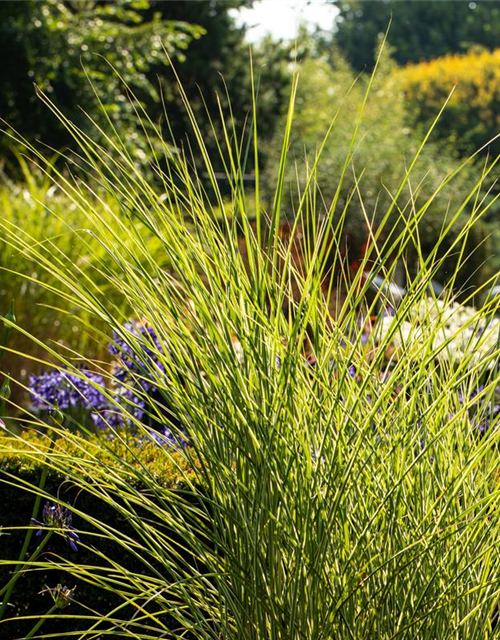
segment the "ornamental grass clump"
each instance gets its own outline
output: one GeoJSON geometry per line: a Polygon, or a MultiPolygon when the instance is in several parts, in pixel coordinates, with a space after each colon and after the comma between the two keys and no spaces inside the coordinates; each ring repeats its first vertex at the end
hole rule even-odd
{"type": "MultiPolygon", "coordinates": [[[[103,386],[84,374],[85,355],[47,344],[47,358],[106,395],[107,402],[126,414],[130,428],[109,426],[88,448],[84,434],[54,423],[49,429],[67,443],[66,449],[41,447],[33,437],[22,453],[62,475],[75,496],[71,503],[58,496],[59,507],[70,509],[79,534],[78,553],[47,553],[22,566],[30,575],[58,573],[49,583],[75,585],[78,602],[46,614],[44,626],[13,591],[0,628],[22,623],[42,637],[192,638],[218,640],[373,638],[499,638],[500,560],[499,412],[490,410],[487,431],[476,426],[495,404],[500,348],[494,341],[478,352],[474,340],[460,341],[461,357],[438,357],[463,331],[463,325],[450,328],[439,312],[432,320],[419,316],[431,280],[443,272],[450,252],[461,269],[467,269],[466,239],[489,205],[482,183],[496,173],[496,161],[490,162],[464,202],[453,202],[453,174],[445,179],[434,195],[450,193],[449,211],[443,212],[442,241],[465,210],[469,218],[446,251],[421,252],[421,235],[430,201],[421,202],[411,174],[421,152],[411,161],[385,215],[374,230],[365,209],[370,246],[356,275],[348,274],[341,255],[342,231],[352,200],[360,201],[363,168],[356,166],[356,136],[363,109],[353,124],[353,135],[333,200],[324,204],[315,184],[323,147],[305,168],[305,186],[291,194],[285,180],[296,84],[292,93],[272,202],[267,207],[260,197],[257,103],[247,132],[226,129],[220,159],[232,186],[230,206],[222,198],[215,170],[188,103],[193,135],[203,166],[197,173],[190,159],[167,144],[155,167],[159,186],[145,180],[129,155],[118,130],[107,135],[107,145],[96,144],[43,98],[73,136],[88,177],[83,182],[55,169],[52,176],[85,217],[108,257],[92,270],[81,271],[78,264],[0,223],[5,241],[59,279],[61,290],[81,312],[82,328],[105,342],[112,338],[123,360],[132,363],[134,381],[123,381],[145,405],[117,394],[113,369],[103,362],[87,362],[87,369],[103,376],[103,386]],[[407,254],[415,256],[418,278],[408,282],[406,294],[385,331],[370,336],[363,320],[387,304],[381,286],[369,304],[367,270],[389,282],[407,254]],[[178,472],[179,485],[165,486],[136,454],[136,435],[150,433],[135,411],[146,408],[158,425],[188,442],[186,447],[159,446],[156,450],[178,472]],[[128,213],[126,218],[108,209],[111,222],[93,204],[100,188],[113,195],[128,213]],[[104,501],[117,515],[111,522],[82,507],[79,491],[104,501]],[[82,595],[87,585],[113,595],[113,606],[86,605],[82,595]],[[169,269],[157,263],[144,240],[145,230],[161,243],[169,269]],[[339,205],[338,194],[347,171],[357,175],[351,198],[339,205]],[[256,186],[250,211],[243,179],[248,166],[254,170],[256,186]],[[132,308],[146,331],[125,327],[122,308],[132,308]],[[104,276],[115,295],[104,295],[96,284],[104,276]],[[287,213],[289,230],[286,239],[279,231],[287,213]],[[89,566],[80,559],[85,552],[93,555],[89,566]],[[214,203],[223,219],[214,220],[214,203]],[[389,224],[396,212],[401,224],[389,224]],[[120,241],[126,227],[129,243],[120,241]]],[[[3,492],[15,487],[54,503],[56,496],[10,474],[2,476],[3,492]]],[[[466,320],[479,327],[495,313],[491,304],[466,320]]],[[[443,302],[450,305],[456,273],[448,277],[443,302]]],[[[33,415],[31,428],[45,431],[43,421],[33,415]]],[[[16,571],[16,559],[2,558],[2,565],[16,571]]],[[[335,120],[324,136],[335,136],[335,120]]],[[[7,524],[1,533],[15,533],[7,524]]],[[[20,529],[38,526],[27,521],[20,529]]],[[[15,327],[23,333],[21,317],[15,327]]]]}

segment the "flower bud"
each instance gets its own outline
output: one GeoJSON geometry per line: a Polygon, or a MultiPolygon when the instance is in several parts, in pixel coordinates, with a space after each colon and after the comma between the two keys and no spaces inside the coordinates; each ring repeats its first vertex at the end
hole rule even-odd
{"type": "Polygon", "coordinates": [[[64,420],[64,415],[59,409],[59,407],[57,403],[56,404],[50,411],[49,414],[55,424],[60,426],[63,424],[64,420]]]}
{"type": "Polygon", "coordinates": [[[64,608],[71,604],[75,592],[76,586],[70,589],[66,586],[59,584],[54,588],[47,588],[41,591],[40,594],[49,593],[52,597],[57,608],[63,609],[64,608]]]}
{"type": "Polygon", "coordinates": [[[0,398],[3,399],[9,399],[11,395],[11,391],[10,382],[8,378],[6,378],[2,384],[0,388],[0,398]]]}
{"type": "Polygon", "coordinates": [[[6,315],[5,314],[5,319],[11,323],[15,324],[16,322],[16,317],[14,311],[14,302],[12,301],[8,311],[6,315]]]}

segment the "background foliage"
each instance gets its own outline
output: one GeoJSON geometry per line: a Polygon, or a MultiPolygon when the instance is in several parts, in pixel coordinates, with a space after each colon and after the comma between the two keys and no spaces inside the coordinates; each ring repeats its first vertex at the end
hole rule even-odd
{"type": "MultiPolygon", "coordinates": [[[[349,203],[348,213],[344,222],[344,252],[349,247],[352,260],[368,237],[370,224],[376,229],[390,205],[427,130],[432,124],[431,119],[419,133],[409,125],[411,110],[400,87],[400,79],[391,60],[384,55],[366,105],[351,160],[345,174],[339,194],[339,212],[349,203]]],[[[338,58],[334,68],[321,58],[309,57],[300,68],[300,80],[295,109],[295,128],[290,142],[293,159],[289,164],[287,176],[288,195],[292,203],[286,210],[292,212],[297,205],[298,185],[305,186],[307,172],[303,166],[313,167],[315,156],[323,144],[330,123],[335,119],[332,130],[321,152],[321,166],[316,176],[317,206],[326,211],[334,200],[364,99],[367,79],[357,79],[349,67],[338,58]]],[[[434,144],[426,144],[410,179],[398,198],[398,206],[393,209],[390,226],[402,225],[401,211],[408,217],[410,211],[428,201],[443,181],[455,171],[460,162],[455,154],[434,144]]],[[[435,245],[448,211],[465,199],[473,182],[481,177],[479,167],[468,167],[433,199],[422,222],[422,247],[425,253],[430,253],[435,245]]],[[[491,268],[485,261],[492,248],[484,242],[487,231],[479,222],[473,230],[469,248],[475,248],[470,263],[474,281],[481,281],[491,268]]],[[[273,143],[275,164],[269,163],[266,176],[269,183],[276,173],[279,147],[283,139],[278,135],[273,143]]],[[[465,208],[449,237],[450,244],[468,218],[469,209],[465,208]]],[[[450,274],[454,272],[452,259],[447,268],[450,274]]],[[[447,275],[443,272],[439,277],[445,281],[447,275]]],[[[465,285],[465,281],[458,281],[457,286],[465,285]]]]}
{"type": "Polygon", "coordinates": [[[325,42],[336,45],[353,68],[360,71],[373,68],[376,50],[390,22],[391,26],[387,41],[394,49],[394,57],[398,64],[432,59],[450,53],[466,52],[472,45],[481,45],[489,49],[497,48],[500,35],[500,3],[495,0],[478,0],[474,2],[465,2],[421,0],[416,1],[378,0],[367,2],[360,0],[333,0],[339,12],[333,34],[324,34],[325,42]]]}
{"type": "MultiPolygon", "coordinates": [[[[150,5],[148,0],[105,2],[65,2],[58,0],[28,0],[24,2],[2,2],[0,8],[0,55],[12,63],[3,67],[1,73],[0,115],[7,125],[21,131],[29,139],[39,138],[53,149],[58,150],[67,145],[70,139],[62,126],[36,96],[34,85],[49,95],[56,105],[67,114],[84,131],[90,130],[89,118],[97,118],[101,127],[118,126],[137,160],[142,160],[147,149],[135,116],[137,102],[161,103],[156,84],[148,75],[154,64],[165,68],[167,62],[165,48],[175,61],[181,59],[191,39],[201,36],[204,30],[180,21],[162,21],[155,12],[146,19],[144,12],[150,5]]],[[[2,138],[0,152],[13,143],[2,138]]]]}
{"type": "MultiPolygon", "coordinates": [[[[99,239],[104,229],[115,226],[114,233],[120,237],[122,251],[133,251],[134,247],[126,226],[121,230],[113,224],[115,214],[124,214],[122,202],[106,193],[95,194],[94,202],[102,214],[102,226],[96,226],[80,208],[62,191],[53,185],[50,166],[45,175],[37,165],[18,157],[16,161],[25,182],[13,182],[4,175],[0,183],[0,201],[3,228],[14,231],[25,246],[49,246],[55,262],[61,254],[68,255],[79,270],[81,278],[94,277],[100,291],[106,292],[110,300],[123,314],[124,322],[132,312],[124,296],[110,286],[108,266],[108,252],[99,239]]],[[[76,308],[70,299],[55,295],[51,288],[58,279],[57,268],[43,275],[39,266],[26,253],[12,249],[3,234],[0,238],[0,300],[3,307],[0,312],[5,313],[12,300],[18,321],[25,331],[36,333],[45,340],[73,354],[84,354],[102,358],[107,352],[106,344],[93,338],[84,326],[89,314],[76,308]]],[[[25,334],[17,332],[14,345],[16,351],[30,354],[30,359],[22,358],[15,353],[6,353],[1,368],[23,384],[27,384],[29,374],[37,372],[41,367],[37,360],[47,358],[46,349],[28,339],[25,334]]],[[[169,268],[168,260],[157,240],[144,229],[145,237],[149,250],[164,267],[169,268]]],[[[13,400],[26,404],[27,397],[19,386],[13,390],[13,400]]]]}

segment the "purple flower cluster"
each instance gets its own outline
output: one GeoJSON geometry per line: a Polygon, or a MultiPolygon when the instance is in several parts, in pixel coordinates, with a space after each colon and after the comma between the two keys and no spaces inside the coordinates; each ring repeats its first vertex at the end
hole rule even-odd
{"type": "Polygon", "coordinates": [[[41,409],[49,409],[57,406],[60,410],[81,405],[85,407],[98,409],[107,405],[107,400],[98,387],[103,387],[103,377],[86,370],[81,370],[82,377],[61,371],[45,372],[38,376],[30,375],[30,385],[31,399],[34,405],[41,409]]]}
{"type": "MultiPolygon", "coordinates": [[[[149,428],[148,436],[142,438],[140,443],[154,442],[158,445],[172,447],[175,449],[183,448],[189,446],[189,443],[187,439],[181,435],[174,434],[168,427],[164,427],[160,432],[149,428]]],[[[180,432],[185,434],[181,429],[180,432]]]]}
{"type": "Polygon", "coordinates": [[[118,427],[123,421],[121,413],[111,409],[110,404],[101,390],[104,386],[104,380],[102,376],[81,368],[81,376],[61,371],[43,372],[40,376],[30,375],[30,393],[33,406],[41,410],[48,410],[56,408],[63,410],[82,408],[90,412],[91,419],[97,428],[104,428],[108,426],[118,427]]]}
{"type": "Polygon", "coordinates": [[[144,440],[153,440],[159,444],[185,448],[188,444],[186,431],[168,410],[157,386],[157,381],[168,379],[162,357],[165,352],[162,344],[153,328],[137,321],[133,321],[123,325],[123,333],[113,333],[113,341],[109,346],[109,351],[116,361],[114,376],[122,386],[119,393],[131,414],[149,428],[150,437],[144,440]],[[176,427],[176,434],[165,422],[176,427]]]}
{"type": "Polygon", "coordinates": [[[91,417],[94,424],[98,429],[103,430],[109,428],[118,428],[123,426],[124,422],[124,413],[115,407],[111,408],[100,407],[99,409],[91,412],[91,417]]]}
{"type": "MultiPolygon", "coordinates": [[[[185,448],[188,444],[188,437],[184,428],[165,404],[165,400],[158,387],[158,381],[166,381],[167,375],[162,361],[163,347],[154,329],[140,322],[132,321],[125,324],[120,332],[115,332],[108,349],[114,361],[114,387],[111,391],[117,399],[113,405],[103,393],[104,381],[102,376],[83,369],[76,375],[60,371],[46,372],[30,378],[30,389],[33,406],[41,410],[58,408],[71,414],[82,409],[89,415],[95,426],[101,429],[120,427],[128,424],[133,429],[132,421],[126,417],[131,416],[148,428],[149,435],[141,439],[145,442],[153,440],[159,444],[185,448]]],[[[78,412],[79,420],[82,414],[78,412]]]]}
{"type": "Polygon", "coordinates": [[[135,418],[141,421],[146,419],[146,414],[151,412],[149,400],[157,394],[158,390],[154,380],[165,376],[165,368],[160,359],[164,352],[162,345],[154,329],[135,320],[124,324],[122,334],[113,333],[113,341],[109,346],[109,351],[116,361],[116,365],[114,373],[116,380],[122,383],[120,395],[128,405],[128,409],[135,418]]]}
{"type": "Polygon", "coordinates": [[[147,375],[153,370],[164,374],[165,370],[158,357],[164,353],[163,347],[154,329],[138,321],[132,321],[124,324],[122,333],[113,332],[113,341],[109,345],[109,351],[112,356],[117,359],[123,372],[133,372],[147,375]]]}

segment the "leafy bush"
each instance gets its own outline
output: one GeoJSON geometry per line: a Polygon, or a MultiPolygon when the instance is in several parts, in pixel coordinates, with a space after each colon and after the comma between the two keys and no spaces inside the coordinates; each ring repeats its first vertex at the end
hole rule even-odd
{"type": "MultiPolygon", "coordinates": [[[[420,124],[424,128],[428,128],[449,98],[447,106],[436,126],[435,132],[438,137],[463,153],[468,153],[487,144],[498,135],[500,128],[499,106],[500,102],[500,49],[493,51],[475,51],[461,55],[447,55],[431,61],[409,65],[395,72],[394,81],[403,93],[408,104],[408,113],[412,121],[420,124]]],[[[500,147],[497,140],[488,147],[494,155],[498,154],[500,147]]]]}
{"type": "MultiPolygon", "coordinates": [[[[203,29],[178,21],[161,20],[155,12],[144,18],[151,6],[149,0],[118,0],[112,3],[102,3],[95,0],[76,2],[57,0],[28,1],[21,3],[3,3],[0,7],[0,53],[13,62],[1,71],[3,92],[0,96],[0,111],[2,119],[11,127],[23,130],[26,136],[40,138],[53,149],[62,149],[71,139],[66,129],[51,114],[37,97],[33,84],[50,95],[57,107],[64,110],[83,131],[94,130],[92,135],[102,137],[103,133],[92,126],[91,118],[97,118],[101,128],[118,127],[129,150],[137,162],[143,163],[150,151],[144,130],[137,127],[135,112],[141,102],[161,102],[156,82],[147,75],[155,64],[156,71],[167,66],[165,48],[173,59],[182,58],[190,41],[202,35],[203,29]]],[[[0,148],[4,155],[13,141],[2,136],[0,148]]]]}
{"type": "MultiPolygon", "coordinates": [[[[190,466],[185,464],[185,459],[177,453],[172,453],[173,464],[170,457],[165,456],[163,450],[153,438],[143,438],[124,433],[119,437],[109,437],[112,434],[88,436],[76,435],[71,439],[65,437],[61,431],[61,436],[55,439],[53,450],[62,460],[76,458],[80,459],[82,464],[88,463],[94,465],[94,480],[104,479],[111,469],[118,474],[123,473],[124,480],[141,488],[141,473],[146,472],[152,475],[161,487],[174,488],[181,485],[187,477],[194,474],[190,466]]],[[[51,445],[50,429],[45,428],[41,431],[31,429],[26,431],[18,438],[14,438],[5,433],[1,434],[2,452],[0,468],[3,472],[15,475],[36,483],[44,464],[44,459],[51,445]]],[[[64,468],[64,464],[58,469],[49,469],[49,480],[54,484],[64,483],[69,470],[64,468]]]]}
{"type": "Polygon", "coordinates": [[[492,50],[498,45],[500,6],[498,1],[461,3],[445,0],[438,2],[431,0],[419,0],[415,2],[400,2],[396,0],[377,0],[367,3],[362,0],[333,0],[338,10],[334,34],[324,33],[324,46],[327,51],[332,49],[332,41],[340,49],[356,71],[371,70],[375,62],[377,49],[389,26],[388,41],[393,49],[395,60],[400,64],[432,59],[450,53],[464,52],[473,45],[479,45],[492,50]]]}

